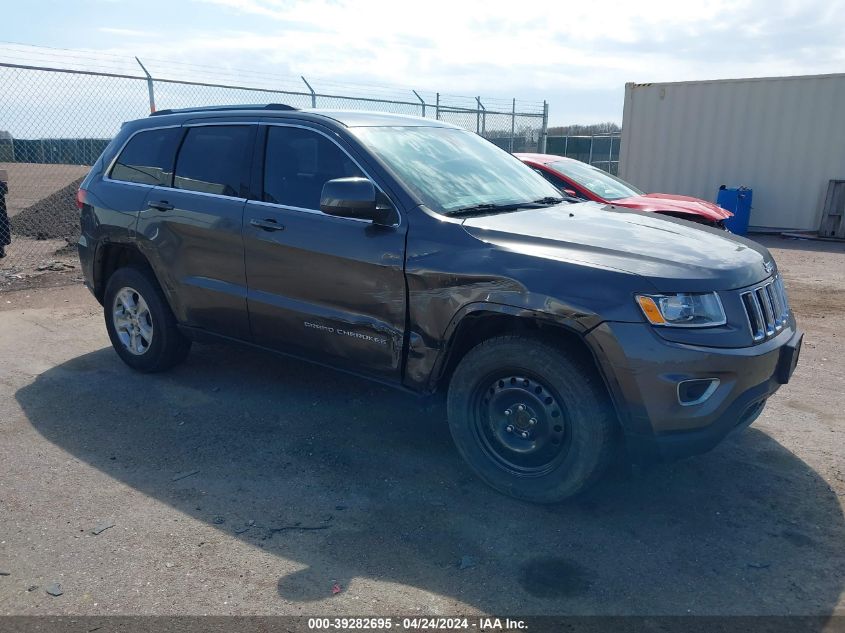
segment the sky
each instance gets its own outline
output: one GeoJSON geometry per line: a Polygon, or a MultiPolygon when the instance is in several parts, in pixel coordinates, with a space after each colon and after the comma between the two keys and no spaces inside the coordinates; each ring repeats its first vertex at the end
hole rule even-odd
{"type": "MultiPolygon", "coordinates": [[[[228,81],[273,81],[302,89],[301,74],[319,91],[339,91],[345,83],[387,86],[413,100],[410,89],[497,99],[550,102],[550,125],[612,121],[621,124],[625,83],[845,72],[845,0],[759,1],[617,0],[509,2],[464,0],[409,2],[402,0],[149,0],[130,2],[115,0],[58,1],[4,2],[0,15],[0,42],[100,52],[98,56],[57,51],[52,54],[115,71],[135,55],[158,72],[163,68],[182,79],[220,77],[228,81]]],[[[0,47],[0,60],[35,63],[48,60],[48,55],[17,47],[0,47]]]]}

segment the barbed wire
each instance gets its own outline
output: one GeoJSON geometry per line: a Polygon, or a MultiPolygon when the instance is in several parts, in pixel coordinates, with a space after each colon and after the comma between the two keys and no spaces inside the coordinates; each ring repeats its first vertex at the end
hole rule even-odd
{"type": "MultiPolygon", "coordinates": [[[[26,65],[49,66],[62,69],[112,73],[146,78],[134,56],[104,51],[42,46],[0,40],[0,60],[26,65]]],[[[155,78],[213,83],[242,84],[249,79],[251,87],[260,87],[301,92],[305,86],[299,77],[246,68],[228,69],[224,66],[145,57],[141,61],[155,78]]],[[[308,77],[308,82],[320,93],[343,92],[353,96],[374,95],[378,93],[385,99],[416,101],[415,92],[428,104],[435,105],[438,92],[376,83],[358,83],[319,77],[308,77]]],[[[515,108],[520,112],[543,114],[544,102],[525,100],[517,100],[497,97],[481,97],[482,106],[490,110],[509,111],[515,108]]],[[[478,97],[445,92],[439,92],[440,98],[469,109],[476,109],[478,97]]]]}

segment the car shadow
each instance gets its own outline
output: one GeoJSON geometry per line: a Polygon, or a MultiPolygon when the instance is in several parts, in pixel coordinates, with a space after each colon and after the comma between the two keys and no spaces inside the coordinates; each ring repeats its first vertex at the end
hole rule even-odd
{"type": "Polygon", "coordinates": [[[572,502],[553,507],[529,505],[504,497],[481,484],[461,461],[450,441],[442,398],[424,400],[330,370],[249,350],[216,346],[196,346],[186,364],[165,375],[140,375],[123,366],[110,348],[88,353],[47,371],[15,394],[32,425],[49,441],[119,481],[226,533],[305,567],[278,580],[278,599],[309,604],[316,613],[331,593],[328,578],[345,588],[358,577],[424,589],[487,612],[522,614],[831,614],[843,588],[841,564],[845,525],[838,499],[817,473],[767,435],[752,428],[707,455],[625,478],[617,476],[572,502]]]}

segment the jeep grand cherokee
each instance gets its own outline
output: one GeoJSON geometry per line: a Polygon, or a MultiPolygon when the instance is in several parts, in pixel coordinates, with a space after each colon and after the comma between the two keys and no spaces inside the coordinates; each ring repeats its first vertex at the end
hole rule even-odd
{"type": "Polygon", "coordinates": [[[448,389],[448,422],[458,450],[481,478],[502,492],[533,501],[554,503],[594,483],[623,446],[634,460],[670,459],[708,450],[732,430],[750,424],[796,365],[801,341],[776,264],[765,248],[749,240],[684,221],[592,203],[570,204],[534,170],[479,136],[436,120],[362,112],[302,111],[271,105],[165,111],[124,125],[83,182],[78,195],[82,227],[79,250],[87,284],[104,308],[106,328],[118,356],[141,372],[162,371],[184,360],[193,341],[225,338],[353,372],[421,394],[448,389]]]}

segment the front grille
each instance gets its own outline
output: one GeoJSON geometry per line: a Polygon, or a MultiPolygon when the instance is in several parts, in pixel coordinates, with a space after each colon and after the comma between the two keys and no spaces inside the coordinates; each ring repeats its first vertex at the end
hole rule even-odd
{"type": "Polygon", "coordinates": [[[741,296],[749,322],[754,342],[765,340],[773,336],[781,331],[788,320],[789,310],[785,288],[781,276],[776,276],[763,284],[749,291],[743,292],[741,296]]]}

